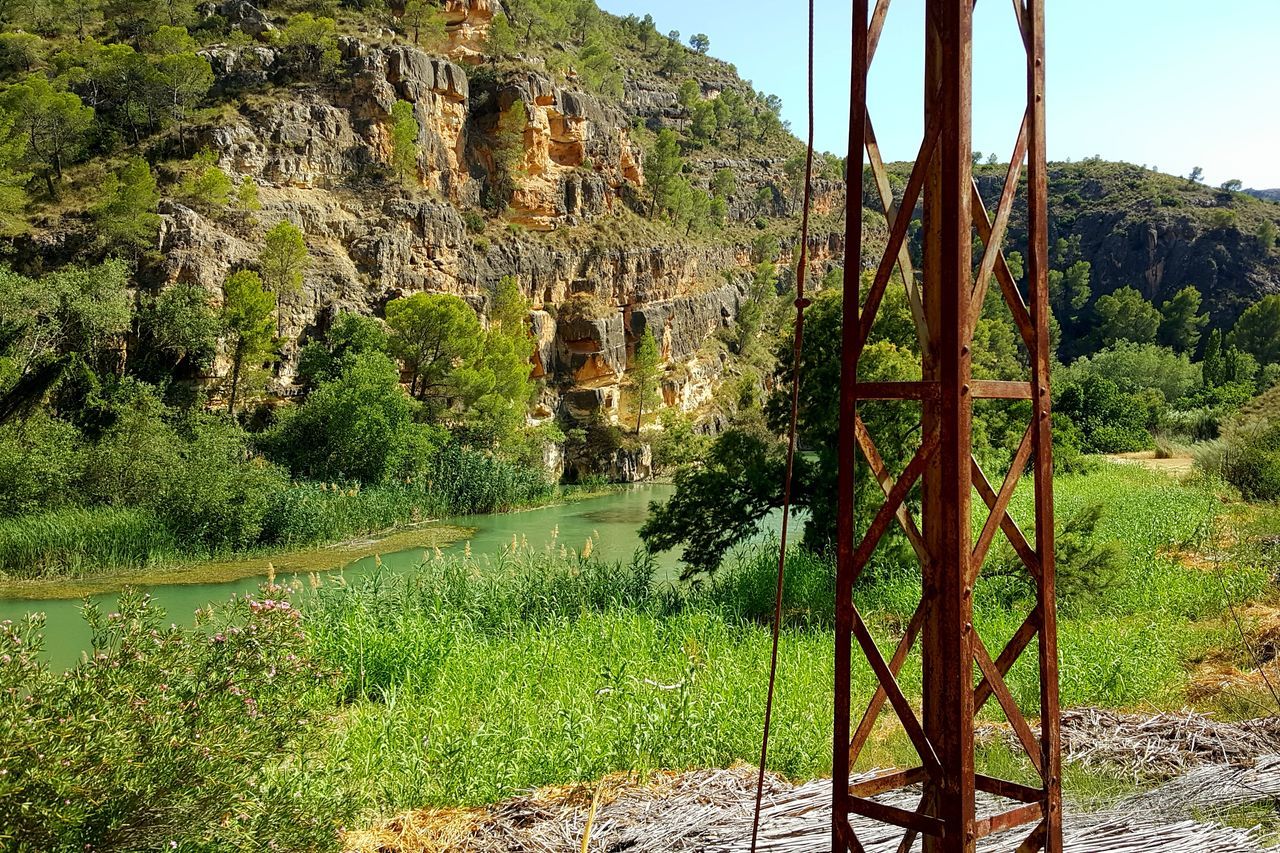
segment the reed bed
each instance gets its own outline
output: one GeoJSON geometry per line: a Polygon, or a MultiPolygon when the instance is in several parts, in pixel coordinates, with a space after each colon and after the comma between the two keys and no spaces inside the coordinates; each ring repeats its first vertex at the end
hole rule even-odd
{"type": "Polygon", "coordinates": [[[147,511],[110,507],[64,509],[0,521],[0,569],[16,578],[27,579],[93,574],[108,570],[131,570],[144,569],[176,559],[183,554],[183,549],[164,525],[147,511]]]}
{"type": "Polygon", "coordinates": [[[257,514],[243,525],[252,531],[246,543],[210,542],[176,530],[167,518],[149,509],[94,505],[28,515],[0,522],[0,572],[16,579],[78,577],[143,570],[161,566],[323,544],[407,526],[442,517],[502,511],[549,502],[556,496],[556,487],[543,473],[488,454],[450,446],[435,453],[423,472],[402,481],[365,486],[352,482],[270,482],[257,514]]]}
{"type": "MultiPolygon", "coordinates": [[[[610,564],[558,543],[553,535],[547,548],[531,549],[518,541],[497,561],[428,556],[413,575],[375,574],[350,583],[322,583],[304,606],[316,655],[341,672],[342,725],[332,744],[335,759],[350,767],[369,808],[384,814],[411,807],[480,806],[540,785],[583,783],[617,771],[640,773],[751,762],[758,753],[776,554],[768,541],[738,551],[712,579],[696,586],[654,582],[654,566],[645,556],[610,564]]],[[[1113,507],[1097,535],[1126,539],[1129,555],[1116,584],[1089,602],[1068,602],[1060,622],[1064,706],[1177,708],[1185,699],[1188,660],[1233,641],[1221,609],[1265,591],[1268,576],[1262,567],[1236,566],[1222,578],[1181,563],[1178,550],[1196,547],[1218,508],[1212,494],[1138,469],[1116,468],[1097,475],[1061,478],[1058,495],[1065,510],[1101,499],[1113,507]]],[[[789,778],[810,778],[830,772],[833,569],[829,560],[797,549],[789,554],[772,767],[789,778]]],[[[860,608],[885,649],[900,635],[919,595],[920,575],[885,552],[855,593],[860,608]]],[[[989,645],[1001,646],[1030,610],[1031,600],[999,590],[982,590],[974,623],[989,645]]],[[[911,761],[910,744],[885,732],[873,738],[868,761],[883,765],[911,761]]],[[[1011,690],[1028,713],[1036,714],[1039,688],[1032,669],[1020,665],[1008,677],[1011,690]]],[[[854,695],[869,696],[875,683],[865,666],[854,670],[854,695]]],[[[900,678],[909,691],[920,681],[919,655],[911,655],[900,678]]],[[[999,726],[1004,718],[992,702],[983,720],[999,726]]]]}

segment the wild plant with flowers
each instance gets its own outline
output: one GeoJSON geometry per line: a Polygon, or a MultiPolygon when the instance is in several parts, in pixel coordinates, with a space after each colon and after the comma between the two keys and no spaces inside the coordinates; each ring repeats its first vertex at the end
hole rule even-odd
{"type": "Polygon", "coordinates": [[[268,582],[255,594],[200,611],[195,628],[174,627],[147,594],[127,590],[110,613],[89,601],[82,610],[92,632],[92,650],[66,673],[52,672],[39,660],[43,623],[39,617],[0,626],[0,837],[14,851],[151,849],[160,841],[177,850],[240,849],[328,849],[336,846],[334,827],[346,818],[341,780],[333,770],[299,760],[321,746],[326,708],[332,700],[332,675],[309,655],[301,614],[286,588],[268,582]]]}

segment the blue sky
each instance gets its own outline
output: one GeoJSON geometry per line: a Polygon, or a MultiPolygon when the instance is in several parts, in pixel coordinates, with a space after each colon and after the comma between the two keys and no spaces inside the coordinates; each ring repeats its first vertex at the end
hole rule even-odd
{"type": "MultiPolygon", "coordinates": [[[[1183,175],[1199,164],[1213,185],[1235,177],[1257,188],[1280,187],[1280,0],[1047,0],[1049,158],[1078,159],[1097,154],[1183,175]]],[[[802,137],[806,126],[804,59],[806,3],[795,0],[598,0],[600,6],[616,14],[653,14],[660,31],[703,32],[711,38],[711,54],[735,64],[742,76],[784,99],[784,115],[802,137]]],[[[975,89],[974,148],[1009,158],[1021,113],[1025,74],[1010,0],[982,0],[975,11],[975,89]]],[[[923,12],[922,0],[895,0],[871,75],[871,110],[881,144],[890,159],[912,159],[919,143],[923,12]]],[[[816,146],[844,154],[847,119],[850,14],[848,0],[817,0],[818,68],[816,146]]]]}

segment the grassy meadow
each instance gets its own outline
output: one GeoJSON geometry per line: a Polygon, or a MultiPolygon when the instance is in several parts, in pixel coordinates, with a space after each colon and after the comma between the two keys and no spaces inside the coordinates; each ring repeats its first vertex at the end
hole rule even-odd
{"type": "MultiPolygon", "coordinates": [[[[206,746],[236,752],[238,742],[282,715],[296,721],[276,732],[272,748],[243,771],[255,786],[236,795],[243,800],[327,792],[310,843],[323,850],[346,828],[407,808],[487,804],[533,786],[591,780],[609,772],[724,766],[756,759],[769,651],[774,559],[767,545],[741,550],[709,581],[697,587],[655,583],[653,563],[643,556],[612,565],[553,544],[541,550],[520,550],[484,567],[463,557],[431,559],[412,575],[375,574],[347,583],[339,576],[267,589],[240,621],[224,616],[219,633],[147,627],[158,620],[125,612],[118,634],[102,633],[103,650],[78,667],[70,681],[127,680],[133,695],[149,695],[178,672],[199,672],[191,688],[204,697],[243,682],[248,718],[237,718],[233,701],[225,727],[193,723],[206,746]],[[281,611],[290,617],[290,640],[254,645],[256,620],[281,611]],[[165,660],[144,641],[147,630],[180,644],[165,660]],[[308,689],[289,693],[281,682],[292,671],[310,679],[308,689]],[[236,674],[258,660],[259,681],[236,674]],[[248,643],[235,655],[216,644],[248,643]]],[[[1118,571],[1095,589],[1081,583],[1062,604],[1061,637],[1063,704],[1148,709],[1182,707],[1193,661],[1234,641],[1223,608],[1267,595],[1269,579],[1263,563],[1244,560],[1213,571],[1184,556],[1209,545],[1223,506],[1209,485],[1185,484],[1135,467],[1107,466],[1093,473],[1059,478],[1057,503],[1063,516],[1092,503],[1106,506],[1094,536],[1125,543],[1118,571]]],[[[800,550],[789,558],[786,609],[771,765],[789,778],[815,777],[830,771],[833,566],[800,550]]],[[[888,549],[856,592],[859,605],[885,648],[895,642],[919,594],[919,578],[888,549]]],[[[0,750],[0,770],[19,771],[38,754],[94,761],[102,744],[81,744],[20,726],[21,703],[0,703],[11,737],[0,750]]],[[[1003,644],[1030,607],[1027,586],[997,572],[976,594],[976,624],[990,648],[1003,644]]],[[[880,766],[910,762],[910,746],[887,727],[873,739],[864,763],[880,766]]],[[[26,678],[42,706],[58,707],[67,681],[46,671],[26,678]]],[[[173,774],[175,768],[143,753],[140,742],[111,756],[133,760],[137,776],[173,774]]],[[[1034,714],[1038,692],[1031,671],[1015,667],[1009,683],[1023,708],[1034,714]]],[[[1104,773],[1070,771],[1068,785],[1085,797],[1116,782],[1104,773]]],[[[0,804],[49,793],[49,786],[18,773],[0,804]]],[[[981,759],[991,770],[1016,774],[1018,759],[997,743],[981,759]]],[[[865,664],[854,671],[855,700],[869,698],[874,682],[865,664]]],[[[912,656],[901,680],[918,701],[919,656],[912,656]]],[[[95,815],[65,817],[67,832],[81,839],[95,815]]],[[[253,832],[265,839],[287,832],[264,816],[253,832]]],[[[108,790],[101,808],[129,811],[120,791],[108,790]]],[[[1026,524],[1030,494],[1018,495],[1013,514],[1026,524]]],[[[990,702],[983,718],[1000,721],[999,709],[990,702]]]]}

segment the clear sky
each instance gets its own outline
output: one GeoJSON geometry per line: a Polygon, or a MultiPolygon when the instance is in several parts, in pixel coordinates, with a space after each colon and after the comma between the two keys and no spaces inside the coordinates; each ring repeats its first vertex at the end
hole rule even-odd
{"type": "MultiPolygon", "coordinates": [[[[1212,185],[1237,177],[1248,187],[1280,188],[1280,0],[1046,0],[1049,156],[1055,160],[1099,155],[1185,176],[1197,164],[1212,185]]],[[[741,76],[784,99],[784,116],[803,139],[806,124],[804,59],[807,3],[793,0],[598,0],[600,7],[617,14],[653,14],[660,32],[707,33],[713,55],[735,64],[741,76]]],[[[1025,90],[1024,62],[1010,0],[982,0],[975,10],[974,148],[1009,158],[1021,116],[1019,101],[1025,90]]],[[[871,74],[871,115],[888,159],[913,159],[919,144],[923,16],[923,0],[895,0],[871,74]]],[[[816,147],[843,154],[846,148],[850,14],[847,0],[817,0],[818,63],[816,147]]]]}

